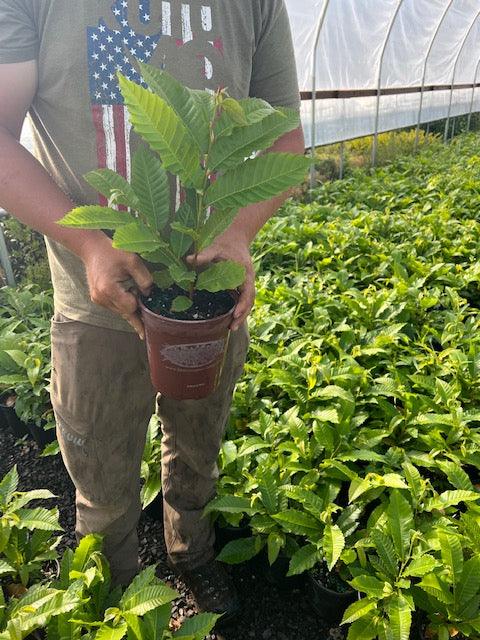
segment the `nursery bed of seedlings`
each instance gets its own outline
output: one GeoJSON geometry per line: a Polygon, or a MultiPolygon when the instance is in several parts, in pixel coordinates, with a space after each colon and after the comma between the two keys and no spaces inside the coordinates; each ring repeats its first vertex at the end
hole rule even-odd
{"type": "MultiPolygon", "coordinates": [[[[477,134],[460,137],[451,145],[432,144],[416,158],[406,158],[375,172],[356,171],[349,179],[321,186],[308,203],[291,201],[278,218],[271,221],[255,244],[259,267],[257,304],[250,323],[252,343],[245,374],[237,388],[230,424],[220,458],[219,496],[207,508],[227,534],[220,558],[229,563],[245,602],[245,613],[235,628],[225,632],[225,638],[322,639],[338,633],[313,613],[313,602],[326,602],[293,588],[282,592],[282,573],[305,576],[313,590],[318,578],[343,595],[349,600],[343,626],[350,640],[443,640],[480,636],[480,395],[480,268],[477,257],[480,238],[480,163],[477,134]]],[[[59,494],[61,516],[69,533],[73,526],[73,494],[58,459],[36,459],[33,443],[14,448],[10,437],[2,433],[2,471],[17,461],[23,482],[59,494]]],[[[144,562],[160,562],[162,577],[172,580],[165,565],[160,524],[143,516],[139,527],[144,562]]],[[[152,429],[145,452],[141,473],[146,482],[142,497],[148,502],[158,490],[159,446],[152,429]]],[[[174,612],[177,618],[193,611],[188,595],[183,592],[174,612]]]]}
{"type": "MultiPolygon", "coordinates": [[[[340,629],[332,629],[313,612],[306,601],[302,590],[282,591],[266,579],[264,572],[257,565],[234,567],[233,576],[242,598],[244,609],[238,621],[208,636],[212,640],[244,640],[250,638],[257,640],[303,640],[307,638],[336,639],[344,638],[340,629]]],[[[39,457],[38,447],[31,441],[17,443],[9,433],[0,431],[0,478],[16,463],[20,478],[20,490],[24,491],[42,488],[48,489],[58,497],[41,503],[48,508],[58,506],[61,524],[65,531],[58,549],[61,556],[65,549],[75,547],[74,528],[74,489],[59,456],[53,457],[39,457]]],[[[174,578],[165,561],[165,552],[161,522],[142,515],[138,530],[141,547],[141,556],[144,567],[158,563],[158,576],[182,596],[173,602],[173,628],[179,626],[182,620],[193,615],[196,611],[192,598],[180,581],[174,578]]]]}

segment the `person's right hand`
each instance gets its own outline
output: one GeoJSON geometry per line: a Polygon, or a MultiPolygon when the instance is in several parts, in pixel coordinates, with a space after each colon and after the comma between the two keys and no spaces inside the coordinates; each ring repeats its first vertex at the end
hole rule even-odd
{"type": "Polygon", "coordinates": [[[94,241],[86,243],[82,246],[81,257],[85,265],[91,300],[96,303],[122,316],[135,330],[143,341],[144,337],[144,326],[138,311],[138,301],[136,296],[129,288],[129,284],[135,283],[136,288],[144,295],[148,295],[153,283],[151,274],[138,255],[113,248],[110,239],[102,233],[102,237],[97,236],[94,241]]]}

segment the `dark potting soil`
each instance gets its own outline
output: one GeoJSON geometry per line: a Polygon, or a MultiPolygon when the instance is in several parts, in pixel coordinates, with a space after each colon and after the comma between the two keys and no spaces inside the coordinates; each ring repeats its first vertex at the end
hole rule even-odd
{"type": "MultiPolygon", "coordinates": [[[[226,627],[210,635],[208,640],[343,640],[346,636],[346,628],[332,628],[313,611],[303,591],[298,589],[283,591],[267,581],[261,562],[253,561],[245,565],[231,567],[231,572],[242,601],[243,609],[239,618],[226,627]]],[[[20,490],[47,488],[58,498],[40,502],[47,507],[59,506],[60,521],[64,531],[59,553],[75,544],[74,527],[75,521],[74,488],[62,462],[60,456],[41,458],[36,444],[30,440],[15,442],[15,438],[7,431],[0,431],[0,479],[16,463],[20,478],[20,490]]],[[[141,560],[144,566],[157,563],[159,577],[181,594],[173,606],[173,626],[178,627],[183,619],[194,615],[197,611],[192,596],[183,583],[173,575],[166,563],[166,556],[161,522],[153,520],[143,514],[138,527],[141,560]]]]}
{"type": "Polygon", "coordinates": [[[235,303],[231,295],[227,292],[223,291],[216,293],[212,293],[204,291],[196,291],[193,296],[193,304],[191,308],[184,312],[172,312],[171,307],[174,300],[179,296],[186,296],[185,291],[174,285],[168,289],[163,290],[156,287],[152,290],[150,296],[143,298],[143,302],[148,309],[157,314],[171,319],[191,321],[200,321],[210,319],[224,315],[232,309],[235,303]]]}
{"type": "Polygon", "coordinates": [[[329,573],[327,565],[320,564],[312,570],[312,577],[325,587],[337,593],[341,594],[351,592],[352,590],[349,584],[345,582],[335,570],[329,573]]]}

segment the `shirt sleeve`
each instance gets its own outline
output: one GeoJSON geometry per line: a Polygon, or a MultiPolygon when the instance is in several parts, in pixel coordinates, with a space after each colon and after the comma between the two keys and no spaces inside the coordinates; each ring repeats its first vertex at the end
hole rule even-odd
{"type": "Polygon", "coordinates": [[[268,9],[263,17],[263,24],[254,55],[251,81],[250,86],[250,96],[261,98],[273,105],[299,109],[300,101],[297,73],[290,23],[284,0],[274,0],[266,4],[268,9]]]}
{"type": "Polygon", "coordinates": [[[0,64],[5,63],[25,62],[26,61],[36,59],[38,54],[38,37],[32,10],[27,0],[0,0],[0,64]]]}

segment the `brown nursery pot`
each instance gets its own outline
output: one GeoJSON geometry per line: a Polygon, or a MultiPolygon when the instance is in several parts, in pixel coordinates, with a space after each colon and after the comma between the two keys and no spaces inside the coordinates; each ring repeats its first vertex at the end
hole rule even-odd
{"type": "Polygon", "coordinates": [[[158,315],[151,311],[140,300],[140,307],[146,333],[146,342],[152,382],[155,389],[165,397],[180,400],[205,398],[212,394],[217,387],[222,370],[230,334],[229,327],[232,321],[234,306],[227,314],[206,320],[194,321],[177,320],[158,315]]]}

